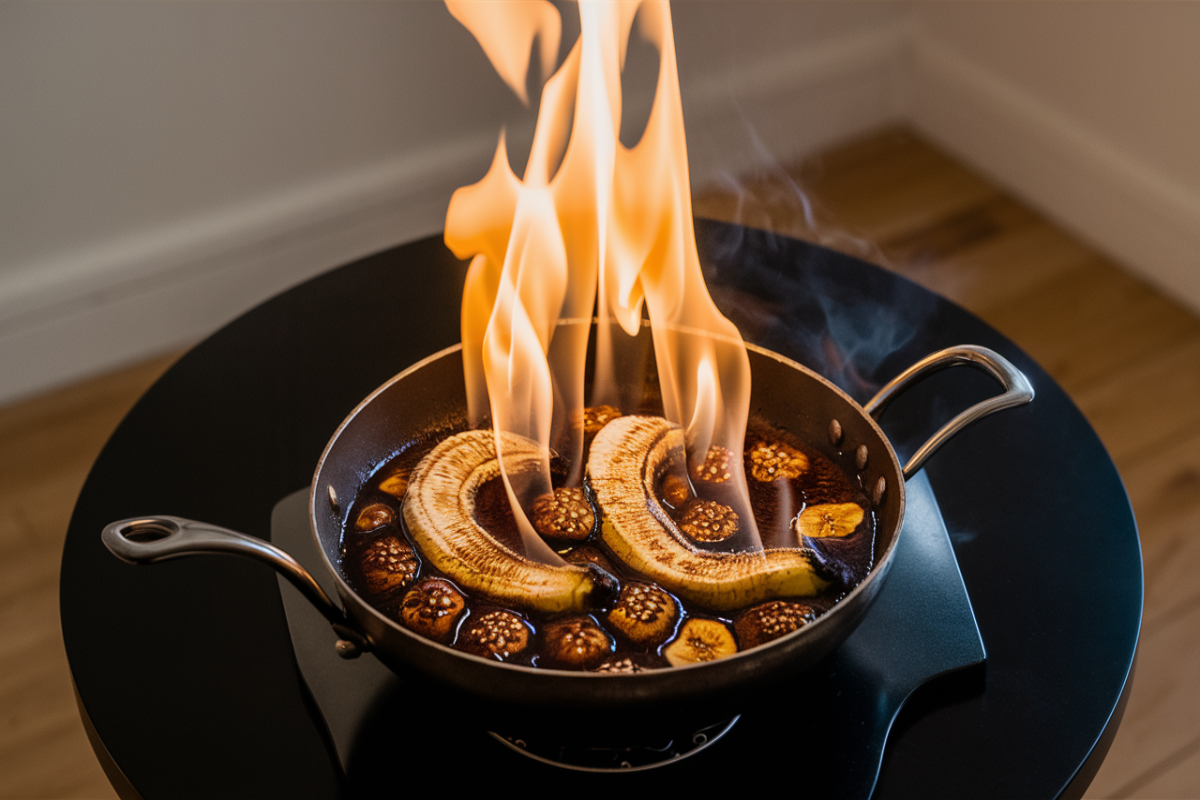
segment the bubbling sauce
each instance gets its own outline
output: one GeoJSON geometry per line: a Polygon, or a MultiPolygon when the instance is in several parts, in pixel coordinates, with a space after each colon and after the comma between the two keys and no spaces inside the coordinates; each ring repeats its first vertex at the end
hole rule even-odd
{"type": "MultiPolygon", "coordinates": [[[[594,564],[616,578],[618,585],[585,614],[540,614],[504,607],[463,590],[452,577],[436,570],[414,545],[401,514],[410,473],[435,445],[459,431],[449,430],[433,433],[377,469],[349,510],[342,541],[342,572],[351,587],[384,615],[424,637],[488,659],[529,666],[609,672],[632,672],[716,659],[772,641],[816,620],[866,577],[873,564],[876,517],[860,483],[812,447],[762,419],[752,418],[747,430],[743,459],[751,503],[764,548],[809,549],[818,573],[830,586],[817,596],[775,598],[733,611],[717,611],[679,598],[623,564],[604,544],[599,534],[605,516],[586,480],[582,488],[569,491],[559,486],[567,471],[551,463],[556,487],[554,501],[534,511],[549,544],[569,563],[594,564]]],[[[746,549],[731,509],[722,500],[731,454],[712,447],[702,465],[687,471],[675,464],[661,470],[655,481],[656,498],[694,549],[733,552],[746,549]]],[[[500,478],[484,482],[475,497],[475,519],[490,535],[518,553],[524,549],[500,478]]],[[[602,424],[620,413],[602,406],[587,413],[602,424]]]]}

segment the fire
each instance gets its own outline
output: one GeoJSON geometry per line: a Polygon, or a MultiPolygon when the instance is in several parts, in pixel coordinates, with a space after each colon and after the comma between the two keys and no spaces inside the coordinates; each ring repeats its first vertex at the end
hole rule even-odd
{"type": "MultiPolygon", "coordinates": [[[[590,404],[620,403],[622,338],[638,334],[644,309],[649,315],[666,417],[685,429],[690,464],[702,463],[711,445],[741,453],[750,398],[749,364],[739,332],[714,306],[703,280],[693,231],[686,147],[670,10],[666,2],[596,2],[580,1],[581,36],[543,88],[532,147],[523,179],[513,173],[502,133],[489,171],[479,183],[457,190],[448,208],[445,242],[459,258],[471,258],[462,304],[463,355],[471,422],[478,425],[490,413],[494,428],[536,440],[545,452],[540,471],[508,474],[499,437],[497,445],[513,511],[531,555],[556,558],[531,527],[525,512],[536,497],[550,492],[550,449],[567,458],[570,484],[582,480],[582,436],[577,423],[584,407],[584,367],[593,311],[597,317],[596,365],[590,404]],[[628,149],[619,141],[622,107],[620,76],[635,19],[641,34],[658,49],[660,62],[653,109],[639,143],[628,149]]],[[[500,75],[523,101],[533,46],[536,40],[544,74],[552,67],[561,35],[561,18],[548,0],[479,3],[446,1],[451,13],[474,34],[500,75]]],[[[747,500],[736,511],[745,525],[754,525],[747,500]]],[[[735,479],[745,490],[740,458],[736,459],[735,479]]]]}

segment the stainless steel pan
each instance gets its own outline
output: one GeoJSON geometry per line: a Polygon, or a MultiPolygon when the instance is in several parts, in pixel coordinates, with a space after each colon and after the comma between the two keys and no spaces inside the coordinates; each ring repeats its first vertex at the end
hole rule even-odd
{"type": "Polygon", "coordinates": [[[423,691],[445,691],[476,723],[508,732],[548,726],[565,742],[651,741],[669,731],[698,727],[732,716],[763,697],[779,681],[800,673],[837,647],[859,623],[886,579],[904,519],[905,483],[943,443],[968,424],[999,410],[1030,402],[1034,393],[1026,377],[996,352],[973,346],[954,347],[928,356],[893,379],[865,407],[807,368],[770,351],[749,346],[753,383],[751,409],[801,438],[860,478],[877,516],[875,565],[866,579],[828,612],[806,627],[765,645],[713,662],[627,674],[596,674],[517,666],[486,660],[419,637],[377,611],[345,581],[340,564],[342,533],[348,508],[372,470],[396,453],[399,445],[462,414],[465,394],[459,345],[406,369],[363,401],[338,428],[317,465],[310,494],[310,523],[326,568],[335,579],[340,604],[331,599],[305,569],[285,553],[262,540],[205,523],[168,516],[133,517],[109,524],[102,533],[104,544],[126,562],[144,564],[188,555],[227,553],[251,557],[271,565],[295,585],[330,620],[339,654],[351,658],[366,650],[423,691]],[[982,370],[1001,383],[1002,393],[964,411],[936,432],[903,466],[875,420],[894,396],[926,374],[959,364],[982,370]]]}

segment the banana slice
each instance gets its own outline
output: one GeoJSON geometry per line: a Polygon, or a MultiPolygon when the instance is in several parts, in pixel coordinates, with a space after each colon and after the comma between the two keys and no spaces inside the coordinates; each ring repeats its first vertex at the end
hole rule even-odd
{"type": "Polygon", "coordinates": [[[796,548],[769,549],[762,552],[723,553],[701,550],[690,544],[655,496],[655,483],[673,454],[682,454],[683,440],[681,429],[659,417],[627,416],[610,421],[594,440],[588,462],[591,486],[605,515],[600,537],[619,560],[676,595],[716,611],[732,610],[777,598],[818,595],[829,583],[817,574],[811,552],[796,548]]]}
{"type": "Polygon", "coordinates": [[[839,503],[837,504],[823,504],[810,506],[800,513],[794,523],[798,535],[802,537],[817,538],[833,537],[838,538],[846,537],[855,531],[864,518],[864,509],[856,503],[839,503]]]}
{"type": "MultiPolygon", "coordinates": [[[[438,569],[469,591],[483,595],[503,606],[550,613],[587,611],[614,588],[615,580],[596,565],[550,565],[537,562],[513,551],[490,535],[475,519],[475,500],[481,485],[501,474],[492,431],[468,431],[439,443],[417,466],[411,474],[403,510],[404,520],[420,553],[438,569]]],[[[535,443],[517,436],[501,433],[509,469],[515,473],[535,468],[541,455],[535,443]]]]}
{"type": "Polygon", "coordinates": [[[694,618],[685,622],[676,639],[664,648],[663,655],[672,666],[712,661],[732,655],[738,650],[734,636],[724,624],[715,620],[694,618]]]}

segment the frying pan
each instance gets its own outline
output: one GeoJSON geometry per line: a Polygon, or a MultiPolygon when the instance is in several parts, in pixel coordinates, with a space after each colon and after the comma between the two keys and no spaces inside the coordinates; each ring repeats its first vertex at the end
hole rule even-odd
{"type": "Polygon", "coordinates": [[[795,361],[748,344],[752,377],[751,411],[791,432],[860,480],[876,514],[875,560],[868,577],[816,621],[771,642],[715,661],[634,673],[603,674],[528,667],[487,660],[418,636],[374,608],[347,583],[340,565],[342,536],[349,507],[375,469],[427,431],[445,429],[448,420],[462,419],[466,400],[460,344],[405,369],[361,402],[334,433],[317,465],[310,492],[310,522],[325,567],[335,579],[340,606],[297,561],[265,541],[210,524],[166,515],[129,518],[111,523],[102,532],[103,542],[113,554],[130,563],[145,564],[190,555],[227,552],[269,563],[303,593],[329,621],[337,637],[336,650],[347,659],[368,651],[420,691],[440,691],[464,721],[507,733],[550,730],[565,744],[644,744],[726,719],[761,701],[835,649],[858,626],[888,575],[904,519],[905,483],[943,443],[966,426],[993,412],[1031,402],[1034,393],[1027,378],[997,352],[968,344],[929,355],[895,377],[862,407],[835,385],[795,361]],[[896,395],[927,374],[960,364],[984,371],[999,383],[1003,392],[968,408],[935,432],[903,467],[875,420],[896,395]]]}

